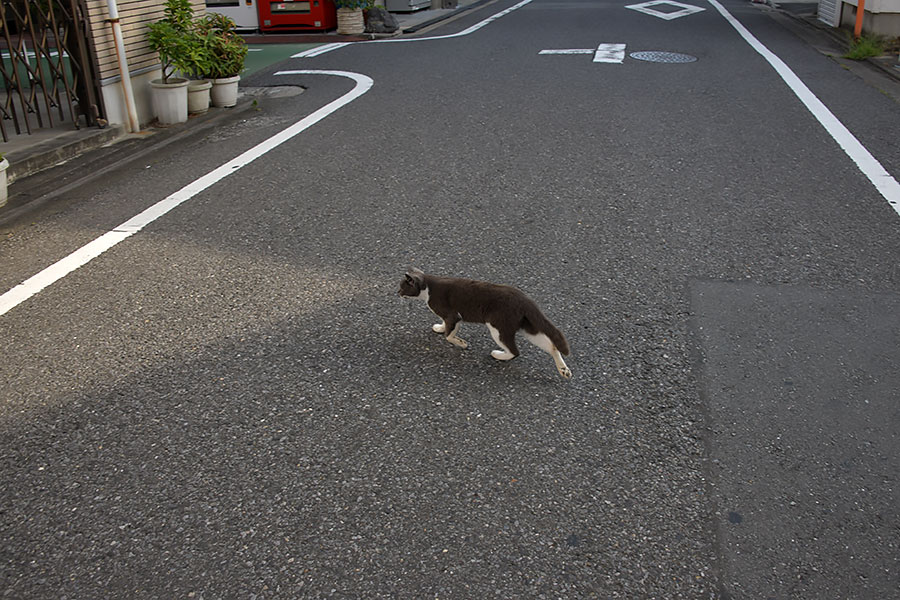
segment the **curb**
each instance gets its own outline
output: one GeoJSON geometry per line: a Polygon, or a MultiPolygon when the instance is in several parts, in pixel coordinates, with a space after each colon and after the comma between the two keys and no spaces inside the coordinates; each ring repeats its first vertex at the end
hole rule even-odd
{"type": "MultiPolygon", "coordinates": [[[[831,27],[819,21],[814,14],[799,14],[783,8],[777,2],[767,4],[780,14],[786,16],[796,23],[818,32],[826,36],[838,46],[845,50],[849,50],[848,41],[846,36],[847,30],[840,28],[831,27]]],[[[861,65],[868,64],[900,82],[900,57],[887,56],[867,58],[863,60],[844,59],[861,65]]],[[[843,58],[842,55],[835,58],[843,58]]]]}
{"type": "Polygon", "coordinates": [[[62,132],[57,136],[43,141],[25,150],[13,151],[6,154],[7,158],[11,158],[8,173],[9,183],[29,176],[60,163],[77,157],[88,151],[116,140],[125,135],[125,127],[121,124],[115,124],[101,129],[97,128],[85,128],[62,132]]]}
{"type": "Polygon", "coordinates": [[[402,34],[411,33],[415,33],[427,27],[458,15],[471,9],[477,8],[494,1],[495,0],[477,0],[476,2],[456,9],[452,12],[441,15],[427,21],[415,25],[409,28],[402,29],[402,34]]]}
{"type": "Polygon", "coordinates": [[[243,93],[235,107],[229,108],[210,108],[208,112],[191,118],[187,122],[168,127],[151,127],[134,134],[125,133],[124,126],[115,126],[102,130],[92,129],[79,136],[80,131],[63,133],[61,137],[73,137],[78,138],[60,145],[59,138],[51,139],[19,154],[15,161],[21,161],[25,166],[16,171],[19,179],[33,175],[37,177],[64,162],[78,158],[109,144],[133,142],[133,147],[124,150],[121,157],[61,186],[53,185],[50,190],[33,197],[27,194],[16,194],[16,187],[12,186],[7,204],[0,209],[0,225],[7,225],[32,212],[50,204],[68,192],[180,140],[201,133],[216,126],[226,118],[241,114],[252,107],[256,99],[255,95],[243,93]],[[26,173],[26,169],[34,169],[26,173]]]}

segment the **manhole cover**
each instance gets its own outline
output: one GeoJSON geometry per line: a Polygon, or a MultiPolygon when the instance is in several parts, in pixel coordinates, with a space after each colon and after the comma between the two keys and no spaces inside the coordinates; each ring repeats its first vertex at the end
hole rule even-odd
{"type": "Polygon", "coordinates": [[[689,63],[699,60],[695,57],[690,55],[672,52],[658,51],[642,51],[630,53],[631,57],[639,60],[652,62],[665,63],[689,63]]]}
{"type": "Polygon", "coordinates": [[[244,94],[255,97],[284,98],[296,96],[304,92],[304,88],[299,86],[285,85],[279,86],[257,87],[247,87],[241,88],[244,94]]]}

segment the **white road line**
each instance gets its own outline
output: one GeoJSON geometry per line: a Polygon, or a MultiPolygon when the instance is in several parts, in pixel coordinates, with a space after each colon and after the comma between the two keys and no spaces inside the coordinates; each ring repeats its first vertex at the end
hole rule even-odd
{"type": "Polygon", "coordinates": [[[448,39],[465,36],[471,34],[498,19],[530,3],[533,0],[523,0],[517,4],[491,16],[476,24],[462,31],[453,34],[422,38],[391,38],[362,43],[381,43],[404,42],[426,41],[448,39]]]}
{"type": "Polygon", "coordinates": [[[538,53],[541,55],[567,55],[590,54],[594,54],[596,51],[593,49],[587,48],[589,49],[550,49],[542,50],[538,53]]]}
{"type": "Polygon", "coordinates": [[[417,38],[393,38],[356,42],[334,43],[321,46],[293,55],[292,58],[310,58],[324,54],[352,44],[393,43],[415,42],[440,40],[461,37],[471,34],[498,19],[530,3],[533,0],[524,0],[515,5],[491,16],[462,31],[452,34],[440,36],[417,38]]]}
{"type": "Polygon", "coordinates": [[[149,224],[204,190],[299,134],[368,91],[374,83],[372,79],[364,75],[347,71],[298,70],[277,72],[276,75],[306,74],[313,75],[329,75],[351,78],[355,83],[355,88],[304,118],[191,183],[45,269],[0,296],[0,315],[4,314],[49,286],[139,231],[149,224]]]}
{"type": "Polygon", "coordinates": [[[642,13],[666,20],[671,20],[699,12],[705,11],[704,8],[698,7],[669,0],[657,0],[638,4],[625,6],[625,8],[635,10],[642,13]],[[681,10],[673,12],[664,12],[653,9],[652,7],[666,5],[682,8],[681,10]]]}
{"type": "Polygon", "coordinates": [[[772,66],[794,93],[877,189],[900,216],[900,185],[895,178],[888,173],[880,163],[813,93],[785,63],[765,46],[754,36],[716,0],[708,0],[745,40],[755,50],[772,66]]]}
{"type": "Polygon", "coordinates": [[[594,55],[593,62],[606,63],[616,63],[620,64],[624,62],[626,44],[614,43],[604,43],[599,45],[594,55]]]}
{"type": "Polygon", "coordinates": [[[308,58],[317,56],[350,44],[350,42],[344,42],[342,43],[332,43],[314,47],[291,56],[291,58],[308,58]]]}

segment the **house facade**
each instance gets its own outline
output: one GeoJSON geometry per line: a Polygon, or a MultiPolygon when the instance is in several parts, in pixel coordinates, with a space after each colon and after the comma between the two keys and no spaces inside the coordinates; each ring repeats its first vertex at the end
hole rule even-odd
{"type": "MultiPolygon", "coordinates": [[[[148,23],[159,20],[164,14],[165,0],[0,0],[0,77],[0,139],[7,142],[45,130],[68,125],[75,127],[101,125],[105,122],[125,125],[130,129],[138,129],[152,120],[149,81],[161,76],[158,54],[150,49],[146,36],[148,23]],[[131,84],[134,110],[129,111],[123,84],[123,72],[131,84]],[[116,43],[115,30],[121,33],[121,44],[116,43]],[[110,20],[113,14],[118,14],[117,25],[110,20]]],[[[198,17],[206,12],[205,0],[190,0],[198,17]]]]}
{"type": "MultiPolygon", "coordinates": [[[[129,124],[128,111],[122,83],[124,74],[120,71],[112,25],[109,21],[111,7],[117,9],[128,71],[139,123],[143,126],[152,120],[149,81],[161,77],[159,57],[150,49],[146,38],[147,24],[162,19],[165,3],[161,0],[84,0],[89,32],[95,49],[97,77],[106,118],[111,123],[129,124]]],[[[206,6],[205,0],[190,0],[198,16],[204,14],[206,6]]]]}

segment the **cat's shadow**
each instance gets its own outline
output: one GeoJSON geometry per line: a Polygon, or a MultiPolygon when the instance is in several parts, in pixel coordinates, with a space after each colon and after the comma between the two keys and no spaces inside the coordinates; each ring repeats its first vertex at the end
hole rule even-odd
{"type": "Polygon", "coordinates": [[[431,330],[432,322],[426,318],[412,325],[392,328],[391,333],[385,340],[385,351],[397,361],[402,368],[421,373],[425,377],[443,377],[473,379],[491,379],[510,384],[526,382],[531,384],[564,381],[557,372],[552,360],[538,349],[529,349],[513,360],[501,361],[492,357],[490,352],[496,348],[486,327],[476,324],[466,324],[460,332],[460,337],[468,342],[468,347],[463,349],[447,341],[443,335],[431,330]]]}

